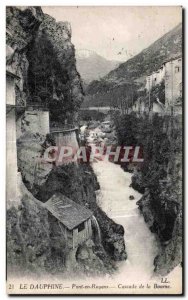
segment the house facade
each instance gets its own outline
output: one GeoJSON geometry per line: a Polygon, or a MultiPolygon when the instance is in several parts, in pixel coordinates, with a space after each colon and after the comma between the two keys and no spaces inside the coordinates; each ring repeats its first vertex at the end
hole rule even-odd
{"type": "Polygon", "coordinates": [[[52,215],[58,220],[64,234],[64,236],[67,241],[67,245],[69,249],[75,249],[81,244],[88,240],[92,235],[91,222],[91,218],[93,214],[90,210],[76,203],[67,197],[60,193],[55,193],[45,204],[45,206],[52,215]]]}
{"type": "Polygon", "coordinates": [[[160,84],[163,79],[164,79],[165,75],[165,65],[162,65],[160,69],[156,72],[154,72],[150,75],[146,77],[146,85],[145,87],[147,91],[149,91],[155,86],[158,84],[160,84]]]}
{"type": "Polygon", "coordinates": [[[175,59],[171,60],[165,62],[157,72],[154,72],[150,75],[146,77],[146,83],[145,87],[148,92],[150,92],[152,88],[158,84],[160,84],[164,79],[165,87],[165,111],[168,112],[173,112],[178,114],[181,113],[182,108],[182,57],[180,56],[175,59]]]}
{"type": "Polygon", "coordinates": [[[63,238],[65,241],[65,246],[62,250],[63,253],[66,253],[66,259],[65,263],[68,268],[73,268],[76,261],[76,253],[79,247],[91,239],[93,234],[92,229],[92,223],[93,213],[88,209],[76,203],[62,194],[60,193],[56,193],[43,205],[49,212],[49,214],[53,216],[57,221],[61,230],[63,238]]]}
{"type": "MultiPolygon", "coordinates": [[[[140,99],[138,99],[134,104],[132,108],[132,112],[133,111],[140,114],[147,113],[149,112],[149,108],[148,105],[146,105],[144,101],[140,99]]],[[[165,108],[163,104],[156,100],[152,103],[151,111],[154,113],[163,114],[164,114],[165,108]]]]}
{"type": "Polygon", "coordinates": [[[178,106],[181,106],[182,102],[181,103],[182,93],[182,58],[180,57],[175,60],[167,62],[165,65],[165,105],[166,109],[178,109],[178,106]]]}

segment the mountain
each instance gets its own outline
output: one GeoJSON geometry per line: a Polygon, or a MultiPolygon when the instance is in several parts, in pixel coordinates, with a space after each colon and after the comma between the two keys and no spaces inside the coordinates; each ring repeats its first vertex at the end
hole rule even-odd
{"type": "Polygon", "coordinates": [[[172,59],[182,54],[182,24],[179,24],[173,29],[167,33],[137,55],[130,59],[124,63],[121,63],[118,67],[111,71],[105,76],[102,79],[91,82],[87,88],[86,93],[85,101],[83,105],[89,106],[102,105],[102,106],[109,105],[110,100],[118,99],[120,91],[122,95],[126,92],[127,88],[127,84],[131,83],[134,87],[138,89],[143,88],[145,84],[145,80],[146,76],[150,74],[154,71],[157,71],[165,61],[172,59]]]}
{"type": "Polygon", "coordinates": [[[182,37],[182,24],[180,24],[160,38],[147,48],[137,55],[131,59],[126,62],[119,65],[119,67],[114,70],[107,75],[107,79],[111,79],[114,78],[118,79],[122,78],[130,78],[134,79],[144,75],[147,75],[154,71],[156,71],[160,68],[161,64],[167,60],[169,60],[181,55],[182,51],[182,43],[181,45],[182,37]]]}
{"type": "Polygon", "coordinates": [[[94,80],[98,80],[102,77],[109,73],[112,70],[117,67],[119,63],[117,61],[113,61],[107,60],[103,57],[99,55],[95,52],[90,50],[84,49],[79,49],[81,50],[76,50],[76,61],[77,69],[81,76],[84,82],[87,84],[94,80]]]}

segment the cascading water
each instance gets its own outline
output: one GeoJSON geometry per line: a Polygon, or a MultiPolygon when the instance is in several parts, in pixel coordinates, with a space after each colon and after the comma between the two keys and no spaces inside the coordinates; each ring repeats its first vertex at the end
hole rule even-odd
{"type": "Polygon", "coordinates": [[[97,233],[97,236],[95,236],[95,240],[97,244],[101,244],[101,231],[97,220],[94,215],[93,215],[91,219],[93,227],[95,228],[95,232],[97,233]]]}
{"type": "MultiPolygon", "coordinates": [[[[124,261],[118,262],[119,270],[120,271],[113,276],[113,285],[121,283],[132,284],[145,284],[145,287],[150,282],[152,287],[154,283],[161,284],[161,277],[156,277],[154,273],[154,259],[159,252],[158,245],[155,235],[152,234],[144,220],[143,216],[140,212],[136,203],[140,199],[142,195],[130,187],[132,173],[125,172],[117,165],[108,161],[97,161],[93,164],[93,168],[98,179],[101,189],[97,193],[97,198],[98,204],[107,215],[117,223],[121,224],[124,228],[125,232],[125,241],[128,260],[124,261]],[[135,198],[132,200],[128,199],[131,194],[135,198]]],[[[172,290],[176,292],[181,289],[182,277],[182,271],[180,266],[178,266],[168,274],[168,280],[171,284],[172,290]]],[[[161,293],[161,288],[155,289],[155,293],[161,293]]],[[[152,293],[152,290],[145,289],[145,293],[152,293]]],[[[131,294],[131,290],[127,289],[126,292],[131,294]]],[[[139,293],[139,290],[135,291],[135,293],[139,293]]],[[[117,291],[121,292],[121,289],[117,291]]]]}
{"type": "Polygon", "coordinates": [[[78,148],[78,144],[76,136],[76,133],[74,129],[71,130],[53,131],[52,134],[54,136],[55,140],[57,146],[70,146],[74,148],[72,149],[76,149],[78,148]]]}
{"type": "Polygon", "coordinates": [[[126,249],[128,257],[126,261],[119,263],[120,277],[122,276],[128,280],[132,281],[136,278],[140,278],[140,280],[147,280],[151,278],[153,274],[154,267],[153,263],[154,259],[158,252],[157,249],[157,243],[154,234],[151,233],[137,207],[136,202],[140,199],[141,195],[130,187],[131,179],[131,174],[123,171],[120,166],[109,162],[99,161],[93,164],[93,168],[96,174],[102,191],[97,196],[99,205],[106,214],[116,222],[122,225],[125,231],[125,239],[126,249]],[[130,195],[134,196],[134,200],[129,200],[130,195]]]}
{"type": "MultiPolygon", "coordinates": [[[[63,163],[65,164],[72,163],[73,161],[73,157],[76,153],[79,146],[78,144],[76,132],[76,128],[72,129],[66,130],[53,130],[51,133],[55,141],[56,145],[57,146],[59,147],[59,151],[61,151],[61,147],[69,146],[72,150],[72,155],[63,158],[62,161],[58,162],[61,164],[63,163]]],[[[75,165],[76,164],[78,163],[74,161],[75,165]]],[[[56,165],[58,164],[56,161],[56,165]]]]}

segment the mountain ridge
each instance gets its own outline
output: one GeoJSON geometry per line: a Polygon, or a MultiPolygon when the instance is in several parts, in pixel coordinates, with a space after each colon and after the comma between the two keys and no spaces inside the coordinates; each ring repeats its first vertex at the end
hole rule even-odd
{"type": "Polygon", "coordinates": [[[120,63],[116,61],[114,61],[108,60],[100,55],[94,51],[86,49],[79,49],[77,50],[76,51],[76,63],[78,71],[80,74],[84,82],[87,84],[94,80],[98,80],[102,77],[106,75],[114,68],[120,63]]]}
{"type": "Polygon", "coordinates": [[[126,93],[127,89],[127,84],[133,84],[135,90],[143,89],[146,83],[146,76],[159,69],[163,63],[178,56],[182,55],[182,23],[178,24],[178,25],[158,39],[148,47],[143,50],[138,54],[132,58],[123,63],[121,63],[118,67],[111,71],[105,76],[99,80],[92,81],[88,86],[86,90],[86,96],[83,105],[84,107],[87,102],[87,106],[95,106],[96,104],[102,106],[108,106],[110,102],[114,101],[119,98],[123,98],[126,93]]]}
{"type": "MultiPolygon", "coordinates": [[[[168,32],[154,42],[148,47],[142,50],[142,51],[132,58],[123,63],[121,63],[117,69],[113,70],[107,74],[107,78],[114,74],[114,70],[115,71],[122,68],[128,64],[132,61],[135,61],[136,58],[140,57],[140,55],[147,55],[148,50],[154,51],[159,50],[159,49],[155,49],[160,47],[159,46],[161,46],[161,48],[163,48],[165,43],[175,35],[175,36],[180,34],[180,30],[182,35],[182,23],[179,23],[178,25],[168,32]],[[162,44],[160,45],[158,44],[162,44]]],[[[176,52],[176,47],[172,47],[174,48],[171,48],[171,54],[169,55],[168,59],[172,59],[176,57],[176,55],[179,55],[176,52]],[[174,53],[175,55],[175,56],[173,55],[174,53]]],[[[164,48],[164,52],[163,49],[160,49],[164,53],[161,52],[161,54],[164,58],[165,59],[167,58],[166,55],[170,53],[165,53],[165,49],[164,48]]],[[[178,45],[178,42],[182,40],[179,37],[179,41],[175,41],[175,45],[179,46],[178,45]]],[[[158,67],[158,65],[155,67],[157,68],[152,71],[156,71],[158,67]]],[[[165,62],[165,60],[164,61],[162,59],[161,64],[165,62]]],[[[149,72],[145,75],[149,75],[151,73],[149,72]]],[[[167,51],[169,51],[168,48],[167,51]]]]}

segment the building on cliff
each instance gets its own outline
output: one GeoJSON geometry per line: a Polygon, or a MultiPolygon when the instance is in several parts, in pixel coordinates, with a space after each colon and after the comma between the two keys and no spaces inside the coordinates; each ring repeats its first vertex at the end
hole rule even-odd
{"type": "Polygon", "coordinates": [[[159,85],[164,78],[165,76],[165,64],[163,64],[160,69],[156,72],[154,72],[146,77],[146,85],[145,87],[147,91],[150,91],[152,88],[153,87],[157,85],[158,83],[159,85]]]}
{"type": "MultiPolygon", "coordinates": [[[[83,99],[83,91],[80,77],[76,69],[74,47],[71,41],[71,25],[67,22],[58,22],[52,17],[43,13],[40,7],[7,7],[6,41],[8,50],[7,67],[15,67],[15,73],[20,76],[20,81],[16,82],[14,94],[15,93],[17,109],[16,110],[16,123],[17,139],[27,132],[34,134],[39,134],[43,136],[50,132],[50,128],[53,122],[61,126],[62,131],[64,126],[68,122],[73,125],[77,124],[78,109],[83,99]]],[[[75,138],[77,131],[72,136],[71,146],[74,147],[77,142],[75,138]]]]}
{"type": "Polygon", "coordinates": [[[26,131],[30,131],[32,133],[37,133],[37,132],[42,135],[45,135],[49,133],[50,131],[49,126],[50,128],[49,119],[49,109],[44,106],[37,103],[28,103],[25,111],[24,118],[22,121],[23,124],[24,122],[24,126],[26,131]]]}
{"type": "MultiPolygon", "coordinates": [[[[6,47],[6,57],[7,61],[6,70],[6,93],[7,105],[11,105],[14,106],[14,114],[15,116],[14,121],[16,128],[16,138],[18,139],[24,133],[22,132],[38,133],[42,135],[46,135],[50,132],[49,125],[49,110],[46,105],[41,105],[41,100],[37,102],[35,101],[30,101],[26,100],[21,103],[16,99],[16,91],[18,87],[18,81],[23,81],[20,77],[16,75],[17,71],[17,66],[12,62],[14,54],[14,50],[8,45],[6,47]]],[[[10,34],[9,30],[8,32],[9,36],[10,34]]]]}
{"type": "MultiPolygon", "coordinates": [[[[57,219],[60,229],[65,240],[66,245],[66,262],[67,267],[72,268],[76,262],[76,254],[78,247],[88,241],[92,236],[92,224],[91,224],[93,213],[88,209],[76,203],[62,194],[60,193],[55,193],[44,205],[51,215],[57,219]]],[[[63,248],[62,251],[65,251],[63,248]]]]}
{"type": "Polygon", "coordinates": [[[165,106],[167,110],[172,109],[170,110],[174,110],[175,113],[182,113],[182,57],[178,57],[177,59],[169,61],[165,63],[165,106]]]}
{"type": "Polygon", "coordinates": [[[148,92],[150,98],[150,93],[154,87],[155,87],[160,84],[164,79],[165,87],[165,104],[164,111],[167,113],[173,113],[177,114],[182,113],[182,58],[183,57],[179,56],[177,58],[164,62],[160,69],[156,72],[154,72],[148,76],[147,76],[146,80],[146,84],[145,87],[148,92]]]}
{"type": "MultiPolygon", "coordinates": [[[[132,111],[133,111],[140,114],[147,113],[149,109],[145,102],[145,99],[139,98],[134,104],[132,107],[132,111]]],[[[153,102],[151,108],[153,113],[164,114],[165,110],[165,106],[160,102],[158,98],[155,98],[153,102]]]]}

